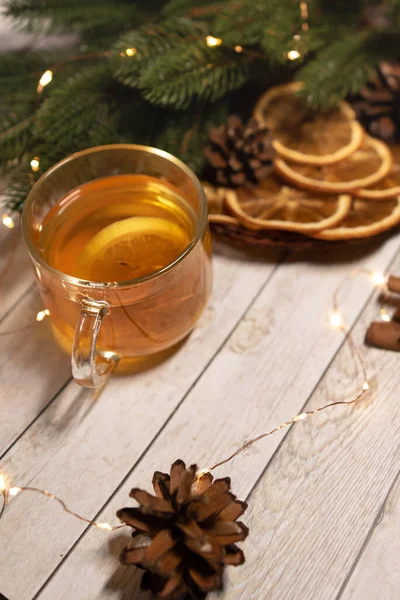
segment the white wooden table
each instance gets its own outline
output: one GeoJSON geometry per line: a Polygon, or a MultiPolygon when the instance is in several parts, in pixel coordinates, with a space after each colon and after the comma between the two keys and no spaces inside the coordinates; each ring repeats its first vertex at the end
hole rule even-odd
{"type": "MultiPolygon", "coordinates": [[[[48,321],[33,322],[41,304],[26,255],[19,240],[12,266],[0,281],[0,333],[34,323],[31,329],[0,338],[0,467],[14,485],[45,487],[64,499],[70,508],[90,518],[115,523],[116,510],[130,503],[128,492],[135,486],[150,489],[153,470],[167,470],[176,457],[204,468],[228,455],[246,440],[269,429],[302,410],[352,396],[360,387],[342,333],[332,330],[327,321],[334,289],[350,271],[361,266],[379,271],[400,272],[399,235],[365,253],[357,249],[295,256],[270,251],[262,258],[251,258],[240,252],[216,244],[214,264],[215,282],[212,299],[193,335],[175,355],[149,372],[113,379],[98,399],[71,381],[69,358],[55,345],[48,321]]],[[[250,503],[243,520],[251,529],[244,545],[246,565],[228,568],[223,600],[334,600],[397,600],[400,596],[400,453],[399,354],[364,347],[371,384],[370,394],[359,405],[330,410],[265,439],[216,472],[217,476],[231,475],[233,492],[250,503]]],[[[64,513],[56,503],[27,492],[13,499],[0,522],[0,592],[10,600],[39,600],[149,599],[139,592],[140,571],[119,565],[118,554],[130,536],[127,529],[112,534],[88,527],[64,513]]],[[[368,324],[378,314],[377,295],[368,278],[350,280],[340,306],[360,345],[368,324]]],[[[0,270],[5,264],[16,232],[0,227],[0,270]]]]}

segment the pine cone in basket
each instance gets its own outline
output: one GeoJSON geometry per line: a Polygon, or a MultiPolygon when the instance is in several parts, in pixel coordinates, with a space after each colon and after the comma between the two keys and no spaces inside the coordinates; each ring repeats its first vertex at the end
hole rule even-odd
{"type": "Polygon", "coordinates": [[[275,151],[272,145],[272,139],[267,128],[252,118],[244,126],[239,116],[233,115],[228,118],[226,125],[210,129],[208,142],[205,149],[205,155],[208,162],[209,178],[219,184],[234,187],[255,184],[269,174],[273,168],[273,162],[275,155],[275,151]]]}
{"type": "Polygon", "coordinates": [[[398,141],[400,138],[400,62],[382,62],[370,80],[358,95],[352,98],[351,101],[356,112],[358,118],[371,135],[382,139],[388,142],[398,141]]]}
{"type": "Polygon", "coordinates": [[[196,464],[186,469],[184,461],[178,460],[171,467],[170,475],[155,471],[153,478],[154,496],[142,490],[133,489],[129,495],[139,503],[138,507],[121,509],[117,514],[121,521],[133,527],[133,542],[122,551],[121,560],[125,565],[134,565],[145,570],[141,584],[142,590],[151,590],[157,597],[172,600],[192,599],[197,600],[204,599],[209,591],[222,589],[223,572],[226,565],[238,566],[244,562],[243,552],[234,544],[247,538],[248,530],[242,523],[236,521],[248,507],[237,499],[230,491],[230,478],[214,480],[210,472],[196,479],[196,464]]]}

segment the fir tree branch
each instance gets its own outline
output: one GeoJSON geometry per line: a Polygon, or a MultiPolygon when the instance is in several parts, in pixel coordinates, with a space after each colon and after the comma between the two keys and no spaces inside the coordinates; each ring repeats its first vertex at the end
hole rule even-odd
{"type": "Polygon", "coordinates": [[[297,73],[297,78],[306,84],[303,93],[315,108],[329,108],[348,95],[357,93],[367,81],[373,70],[382,60],[400,58],[400,37],[397,32],[393,33],[368,30],[356,35],[352,33],[333,43],[323,50],[303,68],[297,73]]]}
{"type": "Polygon", "coordinates": [[[2,128],[0,131],[0,172],[4,175],[10,168],[9,161],[19,162],[21,158],[29,146],[29,142],[31,137],[31,130],[33,121],[33,117],[28,117],[25,119],[14,123],[6,121],[2,123],[2,128]]]}
{"type": "Polygon", "coordinates": [[[185,51],[178,49],[173,50],[157,58],[147,70],[142,73],[138,80],[138,86],[144,98],[155,104],[163,106],[169,106],[180,109],[185,109],[195,100],[208,100],[212,102],[222,97],[228,92],[240,88],[249,76],[248,64],[244,58],[239,63],[231,53],[218,48],[208,48],[203,41],[200,43],[190,47],[185,51]]]}

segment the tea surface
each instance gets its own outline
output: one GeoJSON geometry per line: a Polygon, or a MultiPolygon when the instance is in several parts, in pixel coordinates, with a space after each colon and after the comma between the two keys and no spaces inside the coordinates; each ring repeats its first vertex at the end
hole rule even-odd
{"type": "Polygon", "coordinates": [[[176,260],[190,244],[196,227],[196,216],[186,201],[168,184],[146,175],[116,175],[95,180],[76,188],[63,198],[51,209],[43,223],[38,246],[44,260],[59,271],[79,278],[99,282],[126,281],[152,274],[176,260]]]}

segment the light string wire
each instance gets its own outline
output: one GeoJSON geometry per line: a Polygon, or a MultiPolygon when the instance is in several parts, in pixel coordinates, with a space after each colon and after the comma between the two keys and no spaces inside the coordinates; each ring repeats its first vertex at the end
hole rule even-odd
{"type": "MultiPolygon", "coordinates": [[[[363,375],[363,383],[361,389],[352,399],[331,402],[312,410],[301,412],[278,426],[248,441],[226,458],[221,460],[208,468],[200,469],[197,474],[197,479],[229,462],[257,442],[300,421],[306,419],[332,407],[341,406],[349,406],[358,402],[370,388],[367,375],[367,368],[363,355],[353,339],[350,329],[345,326],[341,315],[338,309],[338,298],[343,286],[349,279],[361,274],[366,274],[372,277],[373,285],[386,289],[387,278],[382,274],[363,269],[358,269],[349,274],[336,289],[333,295],[332,304],[333,311],[330,316],[329,321],[334,328],[342,331],[345,337],[344,342],[348,342],[355,365],[359,366],[358,373],[363,375]]],[[[126,527],[125,524],[113,526],[108,523],[98,522],[84,517],[68,508],[63,500],[47,490],[29,486],[9,486],[2,471],[0,469],[0,494],[3,498],[3,505],[0,511],[0,520],[11,498],[25,492],[34,492],[57,502],[66,513],[91,526],[110,532],[126,527]]]]}

